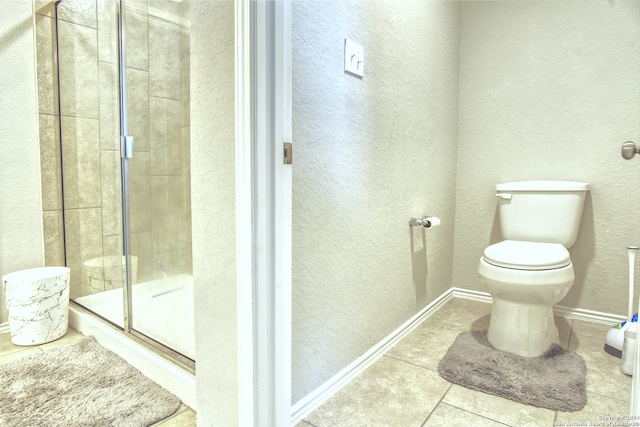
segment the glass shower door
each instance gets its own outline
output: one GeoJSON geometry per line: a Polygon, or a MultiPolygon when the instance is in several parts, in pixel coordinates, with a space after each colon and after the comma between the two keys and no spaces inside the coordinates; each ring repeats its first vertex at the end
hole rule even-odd
{"type": "Polygon", "coordinates": [[[189,121],[189,1],[117,2],[110,0],[89,0],[84,2],[58,3],[49,15],[38,15],[39,55],[57,54],[59,67],[40,61],[39,79],[57,72],[59,101],[46,110],[44,101],[41,110],[41,129],[58,129],[42,141],[43,176],[52,176],[51,180],[43,179],[43,202],[48,265],[67,264],[71,269],[71,300],[126,331],[150,342],[156,342],[191,359],[195,358],[191,240],[189,121]]]}
{"type": "Polygon", "coordinates": [[[133,3],[125,8],[127,110],[128,134],[134,136],[134,156],[128,160],[128,231],[131,260],[131,329],[173,349],[191,359],[195,358],[191,240],[189,119],[189,2],[156,1],[143,4],[133,3]]]}
{"type": "Polygon", "coordinates": [[[36,15],[39,58],[58,58],[58,62],[39,61],[38,72],[39,82],[52,78],[56,102],[49,109],[47,102],[40,102],[41,129],[57,129],[43,134],[52,136],[41,141],[43,164],[43,185],[46,261],[50,266],[64,264],[71,268],[70,298],[102,317],[123,328],[123,310],[122,297],[126,282],[126,270],[123,251],[121,174],[119,137],[118,66],[116,21],[117,17],[117,2],[99,0],[79,3],[74,7],[62,2],[51,4],[51,15],[45,7],[36,15]]]}

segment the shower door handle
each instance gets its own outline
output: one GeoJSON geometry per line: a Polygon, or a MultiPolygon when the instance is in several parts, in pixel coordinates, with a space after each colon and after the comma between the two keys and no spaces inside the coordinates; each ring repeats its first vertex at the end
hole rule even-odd
{"type": "Polygon", "coordinates": [[[122,136],[121,139],[121,157],[124,158],[132,158],[134,153],[134,140],[133,136],[122,136]]]}
{"type": "Polygon", "coordinates": [[[640,153],[640,149],[636,147],[635,143],[631,141],[626,141],[622,146],[621,150],[621,154],[624,159],[628,160],[632,159],[635,155],[635,154],[640,153]]]}

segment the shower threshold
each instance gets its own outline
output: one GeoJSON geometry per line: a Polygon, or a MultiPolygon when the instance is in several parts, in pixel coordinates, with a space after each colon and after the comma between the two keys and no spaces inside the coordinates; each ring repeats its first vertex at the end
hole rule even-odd
{"type": "MultiPolygon", "coordinates": [[[[193,295],[193,280],[191,275],[181,274],[133,285],[132,296],[132,328],[137,331],[183,355],[190,359],[195,360],[195,337],[193,308],[194,304],[193,295]]],[[[123,294],[122,289],[114,289],[81,297],[74,300],[82,306],[123,328],[123,294]]]]}
{"type": "MultiPolygon", "coordinates": [[[[78,298],[70,306],[69,320],[70,326],[86,335],[93,335],[100,343],[120,356],[147,376],[177,396],[187,405],[197,411],[196,404],[195,375],[193,371],[163,355],[138,338],[129,334],[125,334],[116,325],[122,327],[123,319],[122,289],[116,289],[78,298]]],[[[192,276],[184,274],[133,285],[134,329],[160,343],[167,343],[175,351],[195,360],[195,342],[193,318],[193,287],[192,276]]]]}

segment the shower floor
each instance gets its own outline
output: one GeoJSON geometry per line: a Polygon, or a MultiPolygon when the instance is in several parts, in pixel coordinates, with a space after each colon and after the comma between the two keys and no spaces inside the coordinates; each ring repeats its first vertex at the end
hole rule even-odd
{"type": "MultiPolygon", "coordinates": [[[[167,346],[189,358],[195,360],[195,349],[193,282],[191,275],[182,274],[156,280],[135,284],[132,290],[132,321],[133,329],[167,346]]],[[[74,299],[77,303],[105,318],[118,326],[123,327],[123,298],[122,289],[115,289],[81,297],[74,299]]]]}

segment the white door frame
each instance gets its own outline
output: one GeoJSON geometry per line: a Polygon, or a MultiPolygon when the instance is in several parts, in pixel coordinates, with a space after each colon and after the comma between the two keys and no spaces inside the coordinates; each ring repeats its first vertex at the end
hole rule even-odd
{"type": "Polygon", "coordinates": [[[275,88],[274,99],[274,143],[270,153],[266,157],[273,159],[275,185],[274,200],[275,204],[274,241],[275,256],[274,297],[275,302],[273,310],[275,328],[274,377],[275,382],[274,395],[275,414],[273,426],[286,426],[291,424],[291,341],[292,305],[292,165],[284,162],[284,143],[292,143],[292,117],[291,18],[291,0],[279,0],[274,3],[273,20],[270,27],[274,37],[274,68],[272,77],[275,88]]]}
{"type": "Polygon", "coordinates": [[[236,223],[237,238],[239,426],[289,426],[291,419],[291,166],[283,164],[283,142],[291,142],[291,7],[290,0],[266,1],[237,0],[236,5],[236,223]]]}

